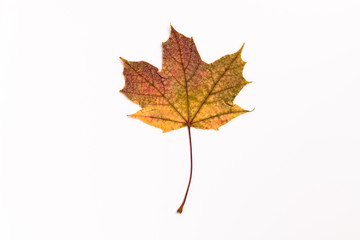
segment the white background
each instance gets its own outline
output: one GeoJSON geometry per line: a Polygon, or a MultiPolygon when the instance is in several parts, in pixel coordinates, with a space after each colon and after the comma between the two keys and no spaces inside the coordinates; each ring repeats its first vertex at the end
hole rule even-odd
{"type": "Polygon", "coordinates": [[[312,240],[360,240],[360,118],[359,109],[360,3],[356,1],[290,1],[286,0],[192,1],[31,1],[1,0],[0,8],[0,240],[147,239],[168,240],[187,239],[312,240]],[[216,131],[193,130],[194,170],[192,186],[182,215],[175,214],[185,193],[189,172],[189,152],[186,128],[164,134],[159,130],[127,116],[140,108],[118,92],[124,85],[120,56],[133,61],[146,60],[161,69],[161,42],[166,41],[170,31],[170,23],[181,33],[193,37],[203,60],[209,63],[224,55],[236,52],[245,41],[243,59],[248,62],[243,73],[246,79],[253,82],[244,88],[235,101],[239,106],[256,111],[238,117],[216,131]]]}

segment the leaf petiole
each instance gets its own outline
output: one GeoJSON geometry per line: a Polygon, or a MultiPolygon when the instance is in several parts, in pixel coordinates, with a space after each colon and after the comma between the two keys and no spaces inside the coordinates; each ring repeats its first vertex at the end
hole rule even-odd
{"type": "Polygon", "coordinates": [[[193,162],[192,155],[192,145],[191,136],[190,125],[187,126],[188,130],[189,139],[190,151],[190,175],[188,184],[187,189],[185,194],[184,199],[182,203],[179,208],[178,207],[177,213],[181,214],[183,210],[184,204],[185,204],[189,189],[191,183],[192,175],[193,162]]]}

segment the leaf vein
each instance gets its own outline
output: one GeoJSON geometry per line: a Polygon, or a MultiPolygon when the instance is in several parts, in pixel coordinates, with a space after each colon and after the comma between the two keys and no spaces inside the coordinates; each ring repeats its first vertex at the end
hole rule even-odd
{"type": "Polygon", "coordinates": [[[182,63],[178,61],[170,52],[166,47],[167,46],[163,45],[164,50],[166,50],[171,58],[178,64],[180,64],[182,63]]]}
{"type": "Polygon", "coordinates": [[[230,67],[234,62],[236,60],[240,53],[240,51],[239,51],[232,60],[228,66],[215,82],[213,86],[206,97],[205,97],[203,101],[200,105],[198,109],[195,113],[193,117],[190,122],[190,124],[191,124],[197,115],[199,111],[200,111],[204,104],[207,100],[216,86],[220,81],[222,78],[226,73],[230,67]]]}
{"type": "Polygon", "coordinates": [[[235,85],[233,86],[219,90],[211,93],[211,95],[215,95],[215,94],[229,90],[235,88],[239,86],[240,85],[235,85]]]}
{"type": "Polygon", "coordinates": [[[185,87],[172,73],[169,69],[166,69],[166,70],[171,76],[172,77],[173,77],[176,82],[181,86],[185,88],[185,87]]]}
{"type": "Polygon", "coordinates": [[[182,118],[186,121],[185,117],[180,113],[178,109],[174,106],[166,96],[153,84],[141,74],[134,69],[128,62],[125,63],[136,73],[142,78],[150,84],[154,89],[158,91],[161,95],[169,104],[179,115],[182,118]]]}
{"type": "Polygon", "coordinates": [[[166,121],[176,122],[177,123],[181,123],[185,124],[185,122],[183,122],[167,118],[159,117],[151,116],[141,115],[137,115],[135,114],[132,116],[141,117],[156,119],[166,121]]]}
{"type": "Polygon", "coordinates": [[[214,118],[219,117],[224,115],[233,114],[245,112],[247,112],[246,110],[242,110],[240,111],[232,111],[219,114],[214,115],[203,119],[198,120],[194,122],[191,123],[194,124],[199,122],[208,120],[214,118]]]}
{"type": "Polygon", "coordinates": [[[162,95],[147,94],[145,93],[134,92],[126,91],[121,91],[124,93],[132,94],[136,95],[145,96],[158,97],[162,97],[162,95]]]}

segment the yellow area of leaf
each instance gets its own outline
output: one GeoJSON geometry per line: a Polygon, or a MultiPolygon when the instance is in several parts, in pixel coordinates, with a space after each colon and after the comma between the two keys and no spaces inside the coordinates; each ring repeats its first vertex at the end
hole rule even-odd
{"type": "Polygon", "coordinates": [[[179,33],[171,26],[171,33],[169,39],[163,43],[163,61],[161,73],[157,68],[146,62],[132,62],[121,58],[124,65],[125,87],[120,91],[128,97],[128,98],[142,107],[140,111],[129,116],[140,119],[153,126],[160,128],[165,132],[181,128],[186,126],[190,126],[201,129],[217,129],[232,119],[248,111],[232,103],[234,99],[243,87],[250,82],[245,80],[242,73],[245,63],[241,58],[241,54],[243,47],[237,52],[223,57],[210,64],[208,64],[202,61],[192,38],[189,38],[179,33]]]}

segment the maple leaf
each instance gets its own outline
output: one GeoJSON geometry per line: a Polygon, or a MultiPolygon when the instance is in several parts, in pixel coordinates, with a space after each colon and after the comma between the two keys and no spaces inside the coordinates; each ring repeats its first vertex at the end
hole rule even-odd
{"type": "Polygon", "coordinates": [[[210,64],[202,61],[194,43],[193,38],[189,38],[179,33],[171,26],[170,38],[162,44],[163,52],[162,71],[144,61],[134,62],[120,58],[124,66],[125,86],[120,92],[124,94],[131,100],[143,108],[137,112],[129,116],[140,119],[146,123],[161,129],[167,132],[187,126],[189,136],[191,165],[189,181],[183,202],[177,212],[181,213],[187,197],[192,177],[192,149],[190,128],[207,129],[217,129],[232,119],[248,111],[233,103],[234,99],[243,87],[248,83],[242,74],[245,63],[240,56],[244,45],[237,52],[223,57],[210,64]]]}

